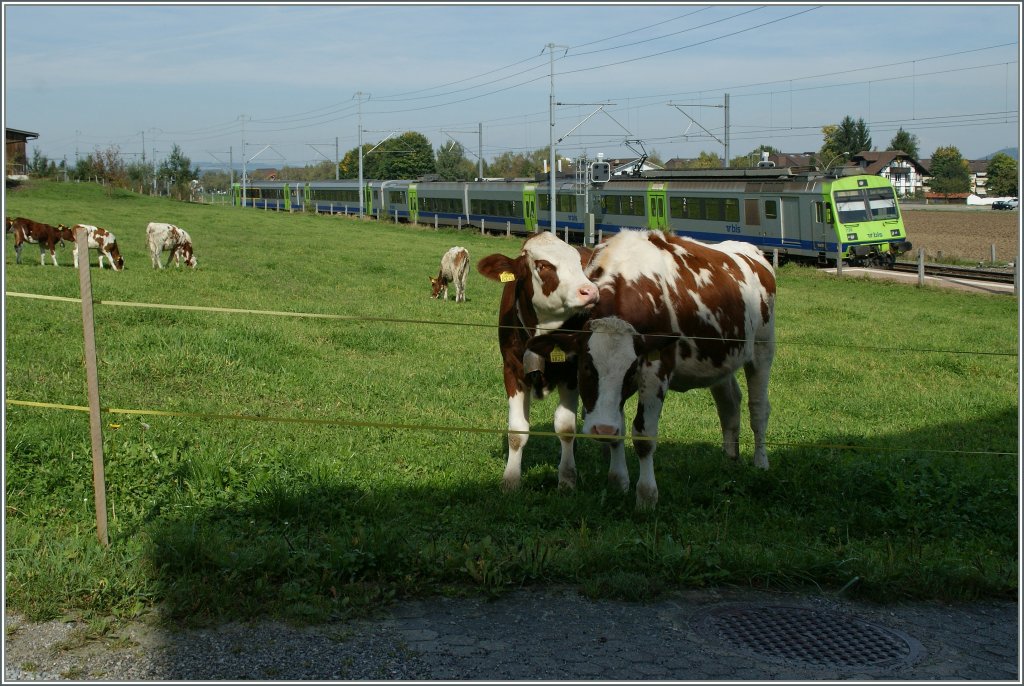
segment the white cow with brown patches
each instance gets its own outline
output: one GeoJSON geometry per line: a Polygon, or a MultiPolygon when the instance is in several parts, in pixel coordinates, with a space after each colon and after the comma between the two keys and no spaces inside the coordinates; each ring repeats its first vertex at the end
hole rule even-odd
{"type": "Polygon", "coordinates": [[[150,222],[146,227],[148,247],[151,255],[153,268],[164,268],[160,260],[163,251],[170,251],[166,266],[169,267],[172,260],[176,261],[176,266],[180,268],[182,261],[188,266],[194,268],[198,265],[194,254],[192,240],[187,231],[169,223],[150,222]]]}
{"type": "Polygon", "coordinates": [[[430,277],[432,289],[431,298],[436,299],[443,296],[444,301],[448,301],[448,285],[453,283],[455,287],[455,302],[465,302],[465,294],[470,258],[468,250],[464,247],[454,246],[447,251],[442,257],[437,278],[430,277]]]}
{"type": "Polygon", "coordinates": [[[78,234],[84,230],[88,238],[87,243],[88,249],[97,249],[99,254],[98,258],[99,268],[103,268],[104,256],[108,259],[112,268],[116,271],[123,269],[124,261],[120,253],[116,238],[111,232],[93,225],[77,224],[70,229],[74,240],[73,256],[74,260],[74,265],[77,269],[79,265],[78,234]]]}
{"type": "MultiPolygon", "coordinates": [[[[523,450],[529,438],[529,413],[531,397],[542,398],[556,388],[560,399],[554,417],[554,428],[557,433],[575,434],[578,397],[576,360],[552,360],[545,364],[540,357],[527,351],[527,340],[539,333],[554,331],[560,328],[577,329],[585,322],[589,311],[599,300],[598,288],[585,276],[583,269],[592,252],[588,249],[572,247],[550,232],[532,235],[525,241],[517,258],[494,254],[480,260],[476,268],[484,276],[505,284],[499,310],[499,347],[503,361],[503,374],[509,409],[508,457],[502,483],[504,490],[514,490],[520,485],[523,450]]],[[[560,437],[559,487],[575,487],[574,438],[560,437]]]]}
{"type": "Polygon", "coordinates": [[[653,507],[659,499],[653,464],[659,418],[667,392],[709,387],[722,425],[724,451],[729,458],[737,459],[742,394],[735,373],[744,369],[749,396],[750,424],[754,434],[754,464],[767,469],[766,431],[769,414],[768,381],[775,350],[774,311],[776,284],[773,270],[759,250],[745,243],[731,242],[710,245],[653,231],[623,231],[597,247],[586,274],[600,287],[600,299],[582,333],[558,332],[533,339],[528,348],[546,356],[555,346],[578,359],[580,392],[586,412],[584,432],[604,438],[610,461],[609,481],[625,492],[630,484],[624,453],[624,401],[638,393],[638,408],[631,432],[641,468],[635,494],[638,508],[653,507]]]}

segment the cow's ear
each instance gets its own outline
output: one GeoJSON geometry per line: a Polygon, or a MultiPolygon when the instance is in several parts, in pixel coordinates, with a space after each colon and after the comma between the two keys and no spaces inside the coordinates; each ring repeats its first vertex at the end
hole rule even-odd
{"type": "Polygon", "coordinates": [[[513,259],[501,254],[493,254],[479,260],[477,264],[477,269],[479,273],[487,278],[504,283],[510,282],[516,280],[519,276],[521,261],[519,258],[513,259]]]}
{"type": "Polygon", "coordinates": [[[668,333],[666,334],[638,334],[634,335],[634,347],[639,357],[645,357],[652,361],[660,358],[663,352],[677,343],[680,339],[681,335],[677,333],[668,333]]]}
{"type": "Polygon", "coordinates": [[[594,254],[594,250],[590,248],[578,246],[576,248],[580,255],[580,259],[582,268],[585,269],[589,266],[594,254]]]}
{"type": "Polygon", "coordinates": [[[578,335],[562,332],[541,335],[531,338],[527,343],[527,350],[531,351],[552,362],[562,362],[575,355],[578,335]]]}

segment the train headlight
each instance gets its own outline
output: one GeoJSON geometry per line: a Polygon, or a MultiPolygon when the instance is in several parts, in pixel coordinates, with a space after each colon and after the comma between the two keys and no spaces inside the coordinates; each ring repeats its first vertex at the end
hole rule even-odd
{"type": "Polygon", "coordinates": [[[857,234],[853,233],[848,233],[846,237],[847,241],[853,241],[857,240],[857,234]]]}
{"type": "Polygon", "coordinates": [[[889,232],[891,233],[891,237],[899,237],[900,235],[900,230],[896,229],[893,229],[889,232]]]}

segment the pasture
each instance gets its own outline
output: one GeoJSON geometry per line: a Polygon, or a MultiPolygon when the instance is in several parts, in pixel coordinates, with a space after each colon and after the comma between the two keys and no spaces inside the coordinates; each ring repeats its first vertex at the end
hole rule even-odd
{"type": "MultiPolygon", "coordinates": [[[[195,623],[268,614],[306,622],[366,611],[391,599],[441,593],[494,593],[525,584],[570,584],[591,596],[640,600],[681,588],[719,584],[839,592],[878,600],[1016,597],[1018,573],[1018,322],[1016,299],[830,277],[795,265],[780,269],[777,308],[778,348],[770,384],[769,471],[751,467],[752,438],[744,405],[740,465],[725,461],[714,403],[706,390],[668,396],[656,461],[661,500],[654,512],[636,512],[633,495],[608,490],[601,448],[586,437],[577,441],[578,490],[557,491],[558,439],[535,435],[525,450],[523,488],[511,494],[499,490],[506,452],[507,410],[495,329],[501,285],[470,271],[465,304],[430,299],[430,282],[446,249],[467,246],[473,263],[492,252],[516,255],[522,240],[347,219],[186,204],[83,184],[37,183],[7,193],[7,214],[57,224],[92,223],[116,234],[126,264],[123,273],[97,269],[91,252],[93,300],[335,315],[340,319],[95,305],[102,407],[187,413],[191,416],[103,414],[111,546],[103,550],[95,536],[87,413],[5,404],[6,602],[35,620],[65,615],[129,617],[158,607],[167,618],[195,623]],[[144,231],[149,221],[173,222],[192,234],[199,269],[152,269],[144,231]]],[[[5,398],[86,406],[80,306],[32,299],[5,297],[5,398]]],[[[57,251],[61,267],[40,267],[31,245],[16,266],[10,235],[5,252],[5,291],[78,298],[70,245],[57,251]]],[[[532,429],[550,433],[555,398],[533,402],[532,429]]],[[[636,481],[636,457],[627,441],[631,480],[636,481]]]]}

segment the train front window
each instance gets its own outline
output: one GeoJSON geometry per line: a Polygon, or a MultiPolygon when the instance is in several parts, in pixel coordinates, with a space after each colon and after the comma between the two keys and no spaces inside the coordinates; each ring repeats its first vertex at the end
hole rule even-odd
{"type": "Polygon", "coordinates": [[[878,220],[897,219],[899,215],[893,191],[891,188],[872,188],[867,190],[868,202],[872,220],[878,220]]]}
{"type": "Polygon", "coordinates": [[[859,190],[849,190],[847,191],[837,191],[834,193],[835,207],[838,214],[839,222],[844,224],[868,221],[871,219],[863,192],[859,190]]]}

